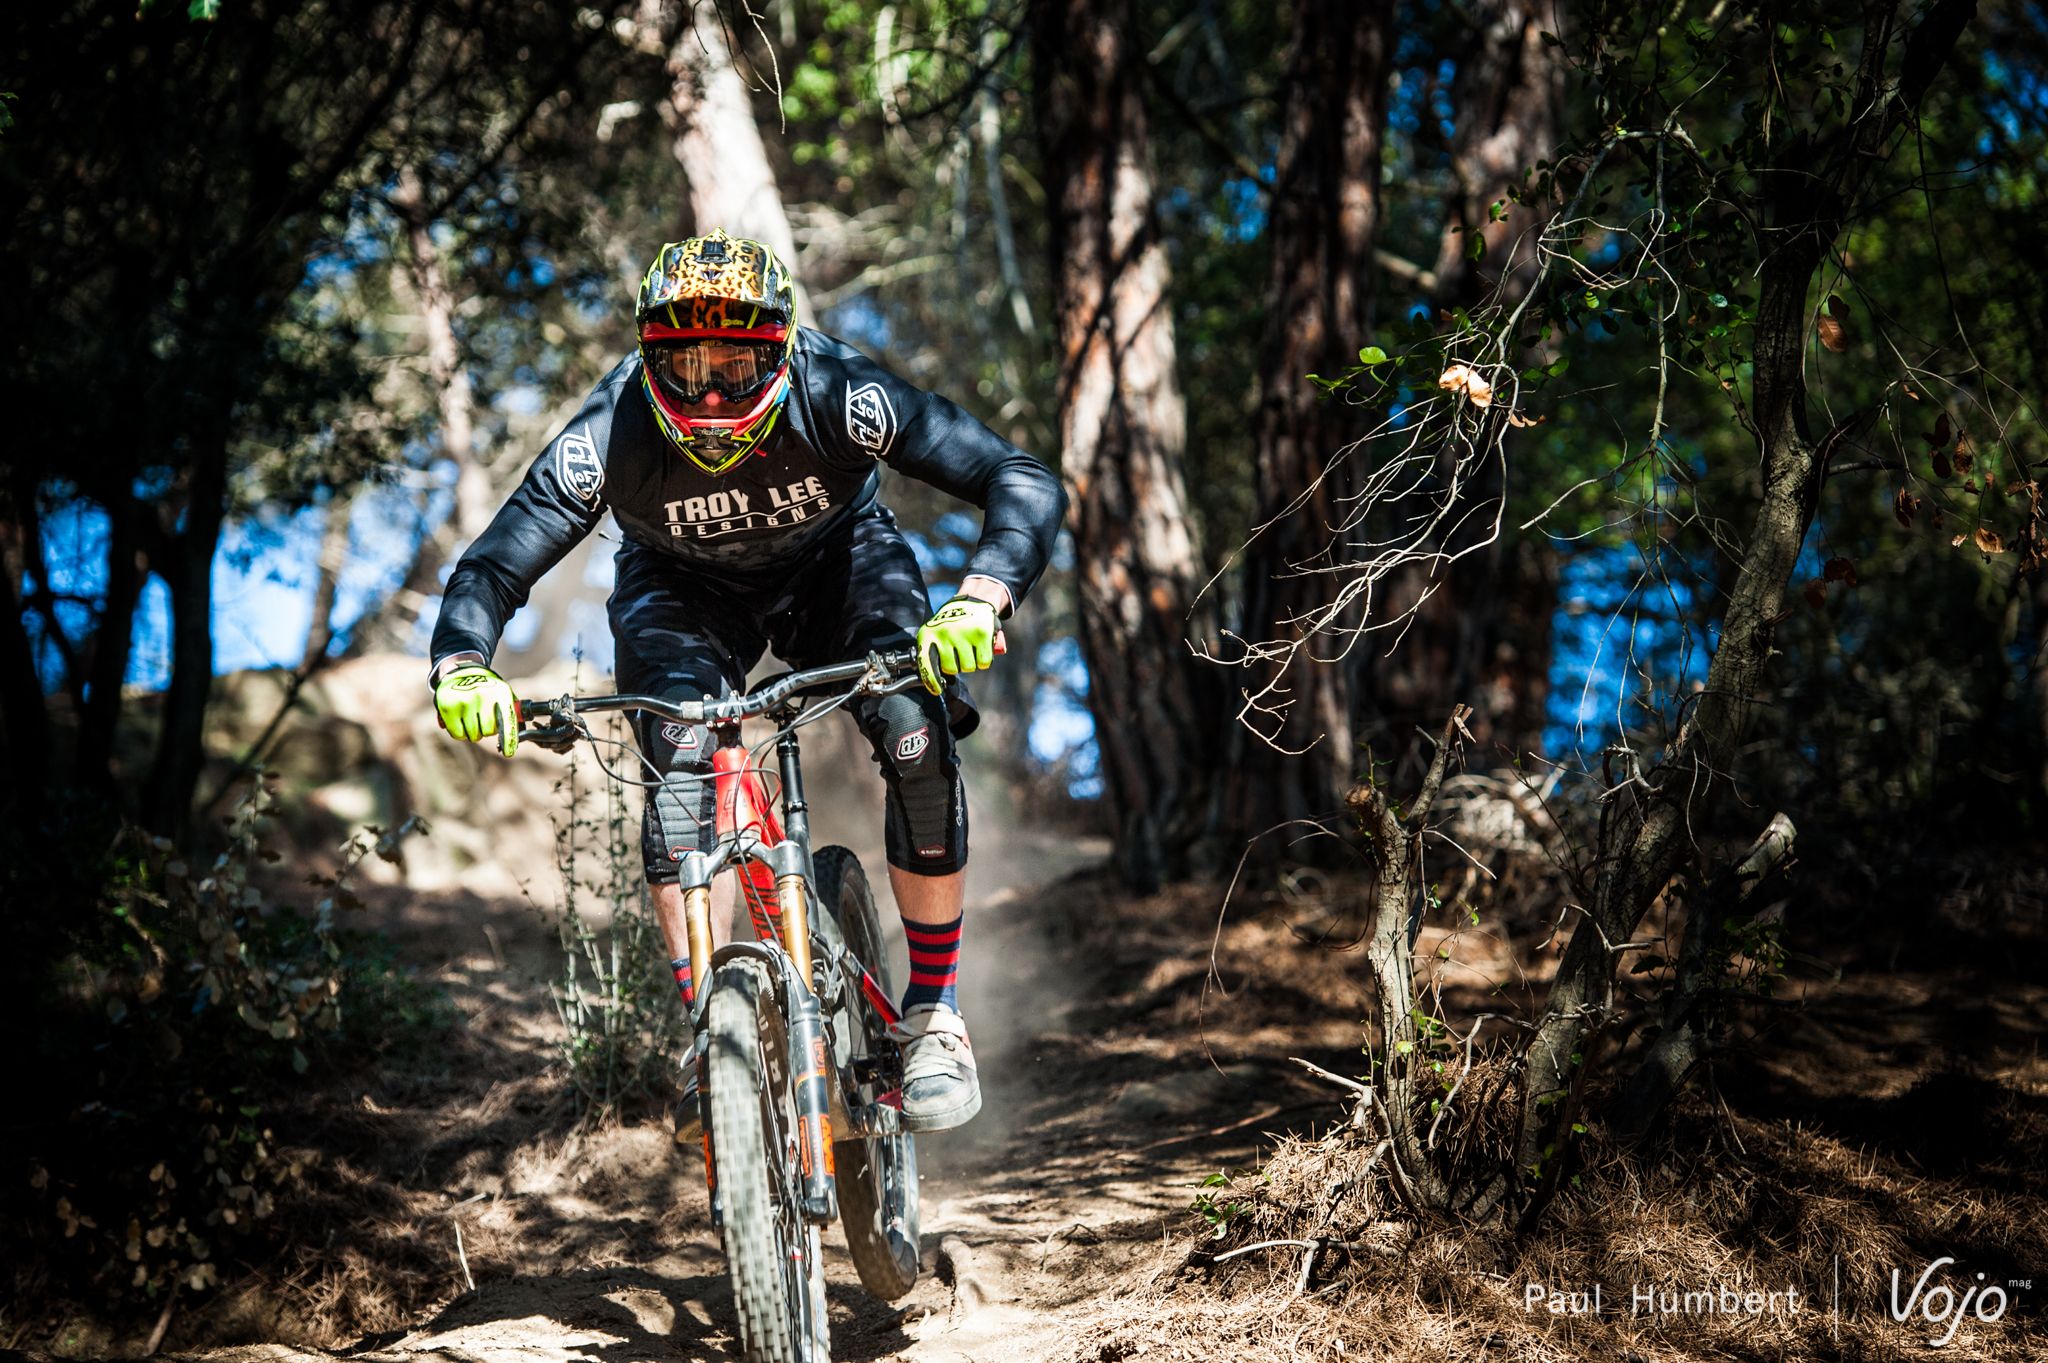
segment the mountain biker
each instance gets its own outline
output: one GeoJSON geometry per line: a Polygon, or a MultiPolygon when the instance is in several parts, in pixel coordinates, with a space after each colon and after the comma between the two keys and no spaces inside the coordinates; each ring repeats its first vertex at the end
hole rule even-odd
{"type": "MultiPolygon", "coordinates": [[[[980,718],[956,674],[989,667],[999,625],[1044,570],[1067,503],[1056,477],[950,401],[911,386],[839,340],[797,323],[791,272],[768,246],[718,231],[662,247],[640,285],[635,313],[639,343],[598,385],[459,562],[448,581],[430,647],[437,713],[450,733],[471,740],[497,735],[503,755],[517,747],[511,688],[488,667],[506,622],[539,578],[612,511],[622,535],[609,611],[620,691],[682,701],[737,694],[766,647],[799,670],[915,645],[924,688],[850,706],[886,781],[885,830],[889,876],[911,946],[912,975],[903,999],[903,1126],[912,1132],[944,1131],[971,1119],[981,1104],[976,1066],[956,995],[969,830],[955,744],[980,718]],[[981,507],[984,525],[957,595],[933,612],[915,556],[878,494],[880,462],[981,507]]],[[[643,857],[655,907],[686,1001],[692,994],[676,862],[717,839],[707,730],[641,715],[635,727],[643,754],[662,775],[643,812],[643,857]]]]}

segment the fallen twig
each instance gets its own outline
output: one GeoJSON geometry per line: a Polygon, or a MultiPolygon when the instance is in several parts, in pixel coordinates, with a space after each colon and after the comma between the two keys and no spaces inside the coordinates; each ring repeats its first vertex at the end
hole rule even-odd
{"type": "Polygon", "coordinates": [[[473,1293],[477,1290],[466,1259],[460,1222],[453,1222],[457,1252],[467,1291],[473,1293]]]}
{"type": "Polygon", "coordinates": [[[146,1358],[152,1357],[162,1342],[173,1314],[182,1280],[174,1279],[162,1310],[143,1349],[141,1357],[146,1358]]]}
{"type": "Polygon", "coordinates": [[[1301,1247],[1313,1250],[1318,1242],[1289,1239],[1279,1239],[1259,1242],[1215,1256],[1208,1262],[1217,1263],[1260,1249],[1281,1246],[1301,1247]]]}
{"type": "Polygon", "coordinates": [[[1134,1153],[1147,1151],[1182,1142],[1204,1139],[1228,1133],[1284,1113],[1306,1110],[1323,1105],[1318,1102],[1287,1107],[1276,1105],[1255,1115],[1203,1132],[1182,1134],[1138,1147],[1134,1153]]]}

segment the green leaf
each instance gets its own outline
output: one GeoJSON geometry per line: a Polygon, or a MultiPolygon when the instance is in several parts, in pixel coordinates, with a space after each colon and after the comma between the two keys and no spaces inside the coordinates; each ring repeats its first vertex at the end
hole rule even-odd
{"type": "Polygon", "coordinates": [[[1561,40],[1554,34],[1547,31],[1539,31],[1539,37],[1545,46],[1556,47],[1561,45],[1561,40]]]}
{"type": "Polygon", "coordinates": [[[1728,299],[1722,294],[1717,292],[1709,294],[1708,300],[1715,308],[1724,308],[1728,306],[1728,299]]]}
{"type": "Polygon", "coordinates": [[[209,22],[217,20],[221,11],[221,0],[191,0],[188,10],[188,20],[209,22]]]}
{"type": "Polygon", "coordinates": [[[1362,363],[1369,366],[1374,366],[1388,362],[1389,356],[1379,347],[1369,346],[1359,351],[1359,358],[1362,363]]]}

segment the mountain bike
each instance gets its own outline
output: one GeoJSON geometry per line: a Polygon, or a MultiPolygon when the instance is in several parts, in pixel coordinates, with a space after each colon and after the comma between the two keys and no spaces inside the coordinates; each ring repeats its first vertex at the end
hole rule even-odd
{"type": "Polygon", "coordinates": [[[717,844],[684,855],[679,866],[693,991],[693,1053],[711,1218],[721,1233],[738,1308],[741,1347],[748,1363],[829,1363],[829,1336],[819,1229],[838,1217],[864,1289],[885,1301],[902,1297],[915,1283],[919,1260],[918,1185],[913,1137],[901,1130],[902,1056],[890,1029],[899,1023],[875,901],[857,857],[843,846],[811,850],[797,729],[862,695],[886,696],[919,684],[914,653],[906,650],[780,676],[748,695],[687,703],[631,694],[518,702],[521,740],[562,752],[593,738],[583,716],[641,710],[678,723],[709,725],[713,742],[717,844]],[[710,921],[712,879],[735,868],[759,939],[713,948],[710,921]],[[763,769],[741,742],[741,722],[758,716],[776,724],[780,817],[763,769]]]}

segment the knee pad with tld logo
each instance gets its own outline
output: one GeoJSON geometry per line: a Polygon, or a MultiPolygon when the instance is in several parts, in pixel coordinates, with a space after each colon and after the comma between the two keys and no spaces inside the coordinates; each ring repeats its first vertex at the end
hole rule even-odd
{"type": "Polygon", "coordinates": [[[885,840],[889,864],[918,875],[948,875],[966,866],[967,824],[964,790],[943,702],[920,690],[890,696],[863,710],[860,719],[887,786],[885,840]]]}
{"type": "Polygon", "coordinates": [[[642,831],[643,858],[648,884],[672,884],[678,880],[677,864],[685,853],[710,847],[716,840],[715,785],[712,776],[711,735],[707,727],[650,717],[641,722],[642,751],[661,774],[661,785],[647,788],[642,831]]]}

